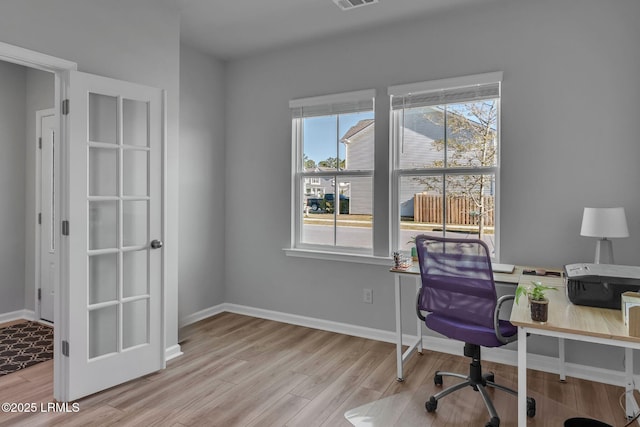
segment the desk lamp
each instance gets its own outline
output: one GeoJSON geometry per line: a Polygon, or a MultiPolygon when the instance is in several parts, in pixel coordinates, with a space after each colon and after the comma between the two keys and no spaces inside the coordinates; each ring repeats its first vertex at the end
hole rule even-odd
{"type": "Polygon", "coordinates": [[[620,207],[610,208],[595,208],[585,207],[584,210],[581,230],[580,234],[583,236],[600,238],[597,243],[595,258],[595,264],[614,264],[612,245],[612,241],[607,238],[618,238],[629,237],[629,235],[624,208],[620,207]]]}

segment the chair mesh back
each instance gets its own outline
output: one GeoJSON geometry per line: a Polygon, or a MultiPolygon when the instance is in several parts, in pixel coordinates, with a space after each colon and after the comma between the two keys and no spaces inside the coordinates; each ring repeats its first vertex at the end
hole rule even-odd
{"type": "Polygon", "coordinates": [[[415,237],[420,266],[422,285],[421,299],[418,303],[421,310],[452,318],[493,328],[493,314],[497,299],[488,247],[483,241],[468,239],[453,239],[421,235],[415,237]]]}

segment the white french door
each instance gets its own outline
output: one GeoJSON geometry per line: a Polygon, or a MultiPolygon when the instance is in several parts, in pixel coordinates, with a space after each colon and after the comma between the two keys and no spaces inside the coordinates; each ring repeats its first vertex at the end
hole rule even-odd
{"type": "Polygon", "coordinates": [[[68,258],[63,268],[67,286],[63,286],[62,306],[68,305],[59,342],[63,356],[60,379],[63,385],[55,398],[64,401],[73,400],[164,368],[163,285],[162,227],[163,197],[164,94],[162,90],[70,70],[66,84],[69,112],[63,116],[67,146],[64,155],[68,190],[64,202],[67,208],[63,215],[63,240],[68,258]]]}

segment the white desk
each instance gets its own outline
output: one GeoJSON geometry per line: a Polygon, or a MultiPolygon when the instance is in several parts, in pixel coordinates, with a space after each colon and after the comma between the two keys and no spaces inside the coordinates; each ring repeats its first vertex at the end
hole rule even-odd
{"type": "MultiPolygon", "coordinates": [[[[510,322],[518,327],[518,426],[526,426],[527,362],[527,333],[556,337],[561,340],[570,339],[621,347],[625,347],[625,365],[627,397],[626,402],[626,410],[627,416],[631,416],[637,407],[635,400],[630,392],[633,391],[633,349],[640,349],[640,338],[629,336],[622,321],[620,310],[606,309],[574,305],[567,299],[565,287],[561,280],[544,277],[534,279],[559,287],[558,292],[550,291],[546,293],[549,300],[549,317],[546,323],[533,322],[530,317],[530,310],[527,303],[521,300],[519,305],[513,305],[510,322]]],[[[564,358],[563,350],[560,357],[564,358]]],[[[526,276],[527,282],[531,276],[526,276]]],[[[563,364],[561,359],[561,370],[563,364]]]]}
{"type": "MultiPolygon", "coordinates": [[[[397,381],[404,381],[403,366],[405,361],[416,351],[422,354],[422,322],[416,315],[417,325],[417,335],[414,340],[409,345],[408,349],[403,354],[402,347],[403,341],[401,307],[402,298],[401,277],[412,277],[415,282],[415,290],[412,294],[412,298],[415,299],[421,285],[419,266],[414,262],[412,266],[407,269],[401,269],[391,268],[390,271],[394,274],[395,296],[396,345],[397,361],[397,381]]],[[[501,283],[518,284],[524,267],[515,267],[514,272],[510,274],[502,273],[494,273],[494,280],[501,283]]],[[[525,276],[529,280],[538,280],[536,276],[530,276],[525,276]]]]}

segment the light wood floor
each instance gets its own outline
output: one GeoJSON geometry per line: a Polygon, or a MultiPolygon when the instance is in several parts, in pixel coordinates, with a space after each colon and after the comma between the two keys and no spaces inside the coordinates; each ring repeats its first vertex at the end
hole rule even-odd
{"type": "MultiPolygon", "coordinates": [[[[433,385],[433,371],[439,369],[465,373],[468,369],[468,359],[429,351],[422,356],[412,357],[406,367],[406,382],[395,382],[395,345],[228,313],[223,313],[181,330],[182,356],[169,362],[167,369],[81,400],[78,413],[0,414],[0,426],[19,425],[87,426],[91,425],[144,426],[351,426],[343,415],[356,407],[368,412],[368,426],[423,426],[456,427],[484,426],[488,417],[480,396],[469,388],[442,399],[435,414],[425,413],[424,401],[439,389],[433,385]]],[[[622,388],[571,378],[562,384],[556,376],[535,371],[529,371],[529,393],[537,399],[538,414],[528,422],[528,426],[562,426],[565,419],[580,415],[596,418],[618,427],[625,425],[623,412],[619,405],[622,388]]],[[[52,362],[46,362],[0,378],[0,402],[52,402],[52,362]]],[[[498,391],[491,391],[495,405],[502,419],[502,426],[516,426],[516,398],[498,391]]],[[[496,381],[516,388],[516,368],[483,361],[483,368],[496,372],[496,381]]],[[[445,378],[445,386],[452,383],[445,378]]]]}

